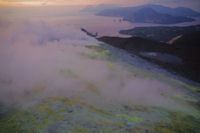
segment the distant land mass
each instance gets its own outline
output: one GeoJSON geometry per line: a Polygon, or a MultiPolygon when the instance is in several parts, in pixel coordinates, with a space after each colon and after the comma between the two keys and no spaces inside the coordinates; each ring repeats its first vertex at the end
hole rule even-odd
{"type": "Polygon", "coordinates": [[[98,38],[98,40],[119,48],[123,49],[127,51],[133,55],[133,56],[136,55],[142,58],[158,65],[174,73],[192,80],[200,82],[200,50],[200,44],[199,46],[200,38],[200,32],[194,32],[194,33],[182,35],[181,37],[174,41],[172,45],[166,44],[167,43],[162,43],[151,40],[145,39],[138,37],[125,38],[115,37],[102,37],[98,38]]]}
{"type": "Polygon", "coordinates": [[[120,7],[120,6],[112,4],[100,4],[95,6],[93,5],[89,5],[82,9],[81,11],[86,12],[97,13],[104,10],[109,9],[115,9],[120,7]]]}
{"type": "Polygon", "coordinates": [[[184,34],[187,34],[200,31],[200,25],[196,25],[192,26],[183,26],[185,27],[177,26],[161,26],[143,27],[136,27],[132,29],[126,30],[122,30],[121,29],[120,34],[124,34],[129,35],[136,37],[140,37],[144,38],[161,42],[167,42],[174,38],[178,36],[180,36],[184,34]]]}
{"type": "Polygon", "coordinates": [[[189,22],[194,21],[194,19],[180,16],[174,16],[166,14],[159,13],[157,12],[151,8],[143,8],[133,13],[123,17],[124,20],[127,21],[134,23],[136,22],[137,23],[147,23],[164,24],[172,24],[184,22],[189,22]]]}
{"type": "Polygon", "coordinates": [[[200,13],[189,8],[182,7],[172,8],[159,5],[152,5],[147,4],[149,5],[145,5],[133,7],[123,7],[111,9],[105,9],[95,14],[98,16],[104,16],[121,17],[124,19],[122,20],[128,21],[134,23],[145,23],[164,24],[173,24],[185,22],[190,22],[195,20],[191,17],[195,17],[200,16],[200,13]]]}
{"type": "Polygon", "coordinates": [[[86,29],[82,28],[81,27],[81,31],[82,31],[88,35],[89,36],[93,37],[97,37],[98,35],[98,33],[93,34],[87,31],[86,29]]]}
{"type": "Polygon", "coordinates": [[[147,5],[138,6],[138,8],[142,8],[146,7],[151,8],[157,12],[165,14],[168,14],[174,16],[178,16],[191,17],[195,17],[200,16],[200,13],[189,8],[184,7],[180,7],[172,8],[160,5],[151,4],[147,4],[147,5]]]}

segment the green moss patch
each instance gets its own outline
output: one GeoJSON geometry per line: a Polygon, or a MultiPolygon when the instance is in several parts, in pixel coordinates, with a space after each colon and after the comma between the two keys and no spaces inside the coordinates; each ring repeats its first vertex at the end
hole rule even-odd
{"type": "Polygon", "coordinates": [[[111,59],[112,54],[111,54],[109,50],[105,50],[102,48],[100,47],[102,46],[91,45],[93,46],[89,45],[91,46],[87,46],[85,47],[91,49],[95,52],[87,54],[86,54],[89,58],[94,59],[111,59]]]}
{"type": "Polygon", "coordinates": [[[133,122],[142,122],[143,120],[143,119],[138,117],[134,117],[124,114],[116,114],[117,117],[121,117],[133,122]]]}
{"type": "Polygon", "coordinates": [[[159,133],[199,133],[200,131],[200,119],[198,119],[192,116],[180,113],[174,112],[170,112],[169,119],[171,119],[167,122],[162,121],[155,123],[155,128],[153,129],[159,133]]]}

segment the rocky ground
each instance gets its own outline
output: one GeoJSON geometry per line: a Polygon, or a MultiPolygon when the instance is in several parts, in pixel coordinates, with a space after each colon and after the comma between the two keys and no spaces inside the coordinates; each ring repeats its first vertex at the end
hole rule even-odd
{"type": "MultiPolygon", "coordinates": [[[[106,45],[90,45],[83,48],[85,52],[79,54],[80,58],[85,62],[87,62],[84,67],[90,66],[89,72],[94,72],[89,74],[85,68],[84,72],[78,73],[75,68],[66,67],[59,70],[55,77],[61,85],[54,85],[50,82],[42,82],[31,89],[25,91],[18,102],[11,104],[1,104],[0,109],[0,132],[5,133],[90,133],[148,133],[199,133],[200,127],[199,96],[194,92],[199,88],[185,83],[157,72],[153,72],[141,67],[139,61],[144,62],[136,56],[134,61],[138,60],[138,65],[131,65],[120,61],[115,56],[115,51],[112,51],[105,49],[106,45]],[[76,88],[66,89],[65,88],[69,87],[71,82],[75,83],[71,86],[76,88]],[[94,73],[99,70],[100,73],[94,73]],[[91,76],[88,81],[88,75],[91,76]],[[64,81],[64,83],[59,81],[64,81]]],[[[5,87],[13,84],[8,82],[0,85],[5,87]]],[[[121,55],[128,56],[122,52],[121,55]]],[[[74,61],[74,63],[79,63],[81,62],[74,61]]]]}

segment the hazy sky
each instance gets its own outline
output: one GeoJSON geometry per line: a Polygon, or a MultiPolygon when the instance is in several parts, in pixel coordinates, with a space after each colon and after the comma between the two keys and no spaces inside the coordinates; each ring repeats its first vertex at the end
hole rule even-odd
{"type": "Polygon", "coordinates": [[[180,6],[189,7],[200,11],[200,0],[0,0],[0,6],[38,6],[59,5],[80,5],[88,5],[105,4],[116,4],[128,6],[133,6],[150,3],[166,5],[167,6],[175,7],[180,6]]]}
{"type": "Polygon", "coordinates": [[[200,0],[0,0],[0,4],[3,5],[42,5],[46,4],[51,5],[84,5],[93,4],[108,3],[123,4],[127,5],[131,3],[132,4],[136,4],[134,5],[152,2],[160,3],[175,4],[180,3],[178,4],[193,3],[200,3],[200,0]]]}

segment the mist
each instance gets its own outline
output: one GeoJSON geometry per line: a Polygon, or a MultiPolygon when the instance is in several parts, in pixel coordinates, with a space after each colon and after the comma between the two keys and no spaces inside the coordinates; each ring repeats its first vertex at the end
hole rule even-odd
{"type": "Polygon", "coordinates": [[[24,93],[30,92],[39,86],[45,86],[45,91],[47,96],[56,95],[70,96],[71,95],[83,91],[88,83],[95,84],[104,97],[105,96],[110,99],[115,98],[115,100],[127,101],[131,101],[135,104],[139,104],[161,105],[172,107],[175,103],[169,99],[168,100],[159,95],[164,91],[170,91],[166,93],[174,93],[175,90],[171,91],[172,87],[156,80],[152,80],[147,77],[141,80],[138,76],[131,78],[127,76],[130,72],[124,68],[120,61],[113,61],[98,59],[93,59],[88,56],[90,54],[95,54],[93,50],[86,47],[87,45],[97,46],[102,43],[82,33],[79,29],[66,25],[62,22],[57,22],[46,19],[47,20],[33,19],[13,21],[4,19],[5,20],[1,20],[1,31],[0,35],[1,45],[0,59],[1,63],[0,71],[1,77],[1,101],[12,103],[20,101],[26,94],[24,93]],[[72,77],[69,76],[71,72],[72,77]],[[158,97],[161,100],[157,100],[158,97]]]}

